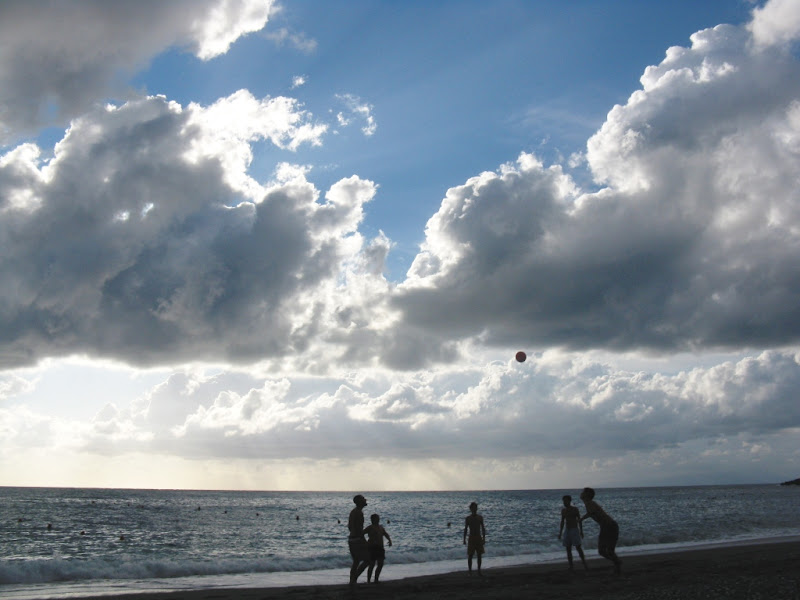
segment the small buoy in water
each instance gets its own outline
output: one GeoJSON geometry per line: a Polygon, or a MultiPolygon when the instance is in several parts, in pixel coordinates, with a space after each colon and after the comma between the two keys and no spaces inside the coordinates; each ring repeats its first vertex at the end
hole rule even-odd
{"type": "Polygon", "coordinates": [[[52,524],[50,523],[48,523],[47,528],[49,530],[53,529],[52,528],[52,524]]]}
{"type": "Polygon", "coordinates": [[[119,541],[123,541],[125,540],[125,536],[124,535],[120,535],[119,539],[121,540],[119,541]]]}
{"type": "Polygon", "coordinates": [[[85,535],[85,531],[82,530],[80,533],[80,535],[83,535],[81,536],[85,535]]]}
{"type": "Polygon", "coordinates": [[[448,528],[451,527],[451,522],[448,522],[447,525],[448,528]]]}
{"type": "Polygon", "coordinates": [[[299,522],[300,518],[298,514],[296,517],[296,521],[297,519],[299,522]]]}

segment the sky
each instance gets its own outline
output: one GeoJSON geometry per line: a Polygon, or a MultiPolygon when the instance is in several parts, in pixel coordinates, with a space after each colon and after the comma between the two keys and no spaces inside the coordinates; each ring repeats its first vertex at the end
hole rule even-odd
{"type": "Polygon", "coordinates": [[[337,491],[527,489],[782,482],[800,473],[800,0],[530,1],[246,0],[4,1],[0,15],[0,485],[148,488],[337,491]]]}

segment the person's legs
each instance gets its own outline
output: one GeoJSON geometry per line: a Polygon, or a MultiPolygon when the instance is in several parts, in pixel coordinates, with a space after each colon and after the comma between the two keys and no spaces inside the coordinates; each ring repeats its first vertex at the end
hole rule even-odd
{"type": "Polygon", "coordinates": [[[357,577],[367,569],[370,565],[371,564],[369,560],[363,560],[358,568],[356,577],[357,577]]]}
{"type": "Polygon", "coordinates": [[[569,568],[571,571],[573,568],[573,563],[572,546],[570,545],[566,547],[567,556],[568,560],[569,568]]]}
{"type": "Polygon", "coordinates": [[[614,550],[611,553],[611,558],[614,563],[615,573],[618,575],[622,574],[621,573],[621,568],[622,562],[616,554],[614,550]]]}
{"type": "Polygon", "coordinates": [[[350,543],[350,551],[353,558],[350,574],[350,584],[355,585],[359,576],[369,566],[370,562],[367,554],[368,550],[365,542],[358,541],[350,543]]]}
{"type": "Polygon", "coordinates": [[[615,554],[616,539],[606,547],[607,558],[609,558],[614,564],[615,573],[619,575],[621,572],[621,566],[622,562],[620,558],[615,554]]]}
{"type": "Polygon", "coordinates": [[[597,550],[599,555],[604,558],[611,560],[607,553],[606,542],[601,529],[601,534],[598,538],[598,543],[597,550]]]}
{"type": "Polygon", "coordinates": [[[613,562],[615,573],[620,575],[622,562],[616,554],[615,549],[618,540],[619,532],[618,524],[614,523],[606,527],[601,527],[601,531],[598,540],[598,551],[601,556],[613,562]]]}
{"type": "Polygon", "coordinates": [[[350,574],[350,583],[353,584],[355,583],[359,573],[358,571],[359,561],[354,559],[351,567],[350,574]]]}
{"type": "Polygon", "coordinates": [[[582,549],[582,546],[578,545],[576,548],[581,560],[585,570],[588,570],[588,565],[587,565],[584,553],[582,549]]]}
{"type": "Polygon", "coordinates": [[[616,575],[621,573],[621,566],[622,562],[616,554],[614,546],[607,545],[602,548],[598,548],[599,553],[605,558],[613,562],[616,575]]]}
{"type": "Polygon", "coordinates": [[[610,559],[607,553],[606,545],[602,539],[598,539],[598,554],[604,558],[610,559]]]}
{"type": "Polygon", "coordinates": [[[350,582],[352,585],[356,584],[359,576],[369,567],[370,563],[367,561],[360,561],[355,563],[351,568],[350,577],[350,582]]]}
{"type": "Polygon", "coordinates": [[[358,566],[360,561],[358,555],[354,546],[352,542],[347,545],[349,545],[349,549],[352,559],[352,563],[350,571],[350,583],[354,585],[358,566]]]}
{"type": "Polygon", "coordinates": [[[481,573],[482,553],[481,551],[477,552],[477,571],[480,576],[482,574],[481,573]]]}
{"type": "Polygon", "coordinates": [[[379,577],[383,567],[384,561],[383,559],[378,559],[377,563],[377,567],[375,571],[375,583],[379,582],[379,577]]]}
{"type": "MultiPolygon", "coordinates": [[[[375,563],[376,562],[372,561],[369,564],[367,572],[367,582],[369,583],[371,580],[375,563]]],[[[377,579],[377,573],[376,575],[376,581],[377,579]]]]}
{"type": "Polygon", "coordinates": [[[471,575],[472,572],[472,567],[473,557],[473,553],[468,553],[468,570],[471,575]]]}

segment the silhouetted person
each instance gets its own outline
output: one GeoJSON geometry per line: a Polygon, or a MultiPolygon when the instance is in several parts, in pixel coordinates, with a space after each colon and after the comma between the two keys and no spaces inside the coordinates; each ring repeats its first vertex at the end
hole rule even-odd
{"type": "Polygon", "coordinates": [[[383,567],[385,558],[385,549],[383,543],[384,536],[388,541],[388,545],[392,546],[391,538],[384,528],[379,523],[380,518],[378,514],[371,514],[371,524],[364,529],[364,533],[368,536],[368,547],[370,555],[370,561],[368,570],[367,581],[370,582],[372,577],[373,569],[376,565],[374,582],[379,583],[379,577],[383,567]]]}
{"type": "Polygon", "coordinates": [[[559,537],[565,546],[570,570],[573,570],[573,563],[572,546],[575,546],[585,569],[588,570],[588,568],[582,548],[582,544],[583,532],[579,509],[571,504],[573,498],[569,495],[564,495],[562,499],[564,506],[561,511],[561,517],[559,529],[559,537]]]}
{"type": "Polygon", "coordinates": [[[472,565],[473,555],[477,554],[477,572],[481,576],[481,570],[482,554],[484,553],[485,539],[486,534],[483,517],[477,513],[478,506],[476,502],[472,502],[469,507],[471,512],[465,519],[465,526],[463,536],[463,543],[467,545],[468,561],[468,568],[470,575],[472,572],[472,565]],[[467,535],[469,532],[469,537],[467,542],[467,535]]]}
{"type": "Polygon", "coordinates": [[[590,517],[598,523],[600,527],[600,532],[598,538],[598,553],[605,558],[614,562],[614,570],[616,574],[620,574],[622,561],[616,556],[615,549],[619,535],[619,527],[616,521],[612,518],[603,510],[601,506],[594,501],[595,492],[592,488],[586,487],[581,493],[580,498],[584,502],[587,513],[580,519],[582,521],[590,517]]]}
{"type": "Polygon", "coordinates": [[[353,560],[350,573],[350,585],[355,585],[358,577],[369,565],[370,561],[369,552],[364,534],[364,521],[363,508],[367,506],[367,502],[363,495],[358,494],[352,499],[356,506],[350,513],[348,522],[349,534],[348,543],[351,556],[353,560]]]}

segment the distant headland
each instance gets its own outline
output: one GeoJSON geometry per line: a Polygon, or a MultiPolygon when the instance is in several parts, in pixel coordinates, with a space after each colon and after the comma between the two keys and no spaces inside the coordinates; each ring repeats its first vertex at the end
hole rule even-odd
{"type": "Polygon", "coordinates": [[[784,482],[779,485],[783,485],[782,486],[796,485],[800,486],[800,478],[797,478],[797,479],[789,481],[784,482]]]}

